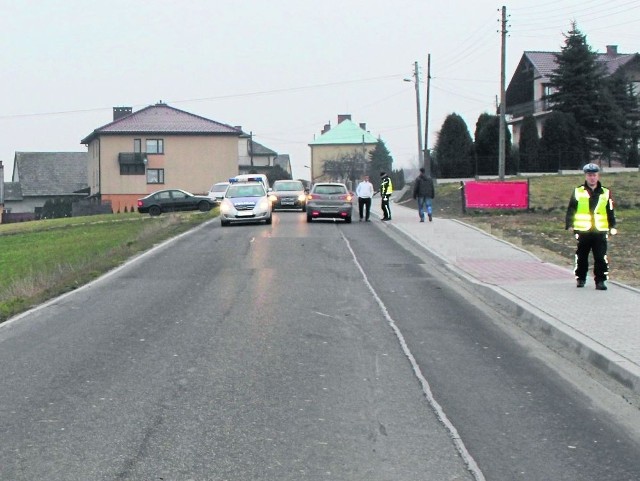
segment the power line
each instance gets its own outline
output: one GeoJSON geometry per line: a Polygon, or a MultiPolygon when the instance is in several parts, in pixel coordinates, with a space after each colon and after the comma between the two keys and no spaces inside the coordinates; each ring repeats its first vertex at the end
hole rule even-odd
{"type": "MultiPolygon", "coordinates": [[[[236,98],[244,98],[248,97],[306,90],[359,83],[370,82],[394,78],[395,79],[402,78],[401,74],[389,75],[359,79],[341,81],[295,87],[277,89],[216,96],[200,98],[174,100],[167,102],[173,104],[221,100],[236,98]]],[[[18,114],[0,115],[0,119],[5,119],[31,117],[85,113],[109,110],[113,107],[98,107],[94,108],[33,113],[18,114]]],[[[139,104],[132,107],[142,107],[146,104],[139,104]]]]}

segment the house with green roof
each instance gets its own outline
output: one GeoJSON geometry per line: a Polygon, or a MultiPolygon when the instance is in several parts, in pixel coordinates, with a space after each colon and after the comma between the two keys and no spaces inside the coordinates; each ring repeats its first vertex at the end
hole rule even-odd
{"type": "Polygon", "coordinates": [[[308,144],[311,150],[311,178],[312,182],[333,180],[338,181],[344,181],[348,179],[337,178],[336,173],[329,171],[327,162],[340,161],[351,158],[355,155],[361,154],[365,160],[369,161],[369,153],[377,146],[378,139],[366,130],[366,124],[362,123],[358,124],[352,121],[350,114],[339,114],[338,123],[333,127],[329,124],[325,124],[320,136],[312,142],[308,144]]]}

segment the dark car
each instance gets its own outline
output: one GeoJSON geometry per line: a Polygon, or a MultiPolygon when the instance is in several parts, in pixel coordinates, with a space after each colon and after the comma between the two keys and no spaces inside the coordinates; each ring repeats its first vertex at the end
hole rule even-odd
{"type": "Polygon", "coordinates": [[[353,196],[344,183],[327,183],[315,183],[307,197],[306,209],[307,215],[307,222],[311,222],[312,219],[323,218],[339,218],[344,219],[346,223],[350,223],[352,219],[352,212],[353,206],[352,202],[353,196]]]}
{"type": "Polygon", "coordinates": [[[272,203],[273,210],[280,209],[301,209],[304,213],[306,205],[306,194],[304,186],[302,182],[298,180],[276,180],[273,184],[272,189],[269,196],[272,203]]]}
{"type": "Polygon", "coordinates": [[[164,212],[194,210],[199,210],[203,212],[211,210],[214,205],[214,201],[205,196],[195,195],[180,189],[168,189],[157,191],[137,200],[138,213],[148,213],[152,216],[157,216],[164,212]]]}

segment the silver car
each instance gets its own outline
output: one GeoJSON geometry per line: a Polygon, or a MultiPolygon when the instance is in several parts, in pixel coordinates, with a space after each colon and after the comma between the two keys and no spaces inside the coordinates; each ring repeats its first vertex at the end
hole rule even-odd
{"type": "Polygon", "coordinates": [[[306,195],[304,186],[302,182],[298,180],[276,180],[273,184],[270,194],[270,198],[272,202],[272,206],[273,210],[280,209],[301,209],[304,213],[306,205],[306,195]]]}
{"type": "Polygon", "coordinates": [[[220,217],[222,226],[227,226],[232,223],[239,222],[258,222],[264,220],[266,224],[272,224],[272,213],[271,204],[264,186],[261,182],[231,182],[226,190],[225,195],[220,204],[220,217]]]}
{"type": "Polygon", "coordinates": [[[342,219],[347,223],[351,223],[353,206],[352,201],[354,196],[343,183],[324,182],[314,184],[310,192],[307,197],[306,209],[307,215],[307,222],[320,218],[338,218],[342,219]]]}
{"type": "Polygon", "coordinates": [[[208,197],[213,200],[218,205],[222,200],[226,191],[226,190],[230,183],[228,182],[218,182],[213,185],[209,190],[208,197]]]}

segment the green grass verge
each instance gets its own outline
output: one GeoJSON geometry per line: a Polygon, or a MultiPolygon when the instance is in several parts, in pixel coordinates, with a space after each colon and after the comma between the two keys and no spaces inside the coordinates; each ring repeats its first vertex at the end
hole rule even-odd
{"type": "Polygon", "coordinates": [[[37,304],[82,285],[119,265],[132,256],[162,241],[186,231],[216,216],[218,210],[207,213],[193,212],[165,215],[154,218],[136,213],[59,219],[0,225],[0,306],[0,322],[37,304]]]}

